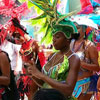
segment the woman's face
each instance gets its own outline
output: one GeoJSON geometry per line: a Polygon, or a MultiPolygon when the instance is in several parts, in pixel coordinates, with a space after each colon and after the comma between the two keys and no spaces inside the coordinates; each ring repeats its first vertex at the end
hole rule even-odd
{"type": "Polygon", "coordinates": [[[82,26],[78,25],[79,24],[75,24],[79,33],[82,33],[82,26]]]}
{"type": "Polygon", "coordinates": [[[83,37],[84,35],[83,29],[81,25],[75,24],[77,28],[78,32],[79,34],[80,32],[80,37],[83,37]]]}
{"type": "Polygon", "coordinates": [[[53,44],[56,50],[60,50],[64,48],[66,46],[66,42],[67,38],[65,36],[62,32],[57,32],[57,33],[53,35],[53,44]]]}
{"type": "Polygon", "coordinates": [[[17,44],[21,44],[25,42],[25,41],[24,37],[19,34],[20,33],[14,33],[13,37],[17,40],[17,44]]]}

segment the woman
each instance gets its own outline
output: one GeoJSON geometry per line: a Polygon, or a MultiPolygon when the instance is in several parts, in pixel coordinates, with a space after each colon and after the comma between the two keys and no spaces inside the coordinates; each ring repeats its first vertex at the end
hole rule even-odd
{"type": "Polygon", "coordinates": [[[5,90],[5,86],[6,88],[10,83],[10,63],[6,54],[7,53],[5,53],[1,51],[0,52],[0,100],[4,99],[2,98],[3,96],[2,95],[5,90]]]}
{"type": "Polygon", "coordinates": [[[64,20],[60,22],[62,23],[63,22],[65,23],[63,24],[53,26],[53,32],[52,30],[53,36],[53,45],[58,52],[54,53],[47,63],[43,66],[42,71],[43,72],[38,71],[38,69],[37,69],[34,61],[31,61],[27,62],[28,67],[29,65],[28,71],[31,76],[36,84],[42,87],[41,89],[37,91],[33,98],[33,100],[74,100],[74,97],[72,97],[72,93],[77,80],[78,71],[80,66],[80,61],[77,55],[72,53],[72,50],[71,52],[70,47],[71,33],[75,33],[75,25],[70,22],[66,24],[66,21],[64,20]]]}
{"type": "Polygon", "coordinates": [[[76,25],[76,26],[78,30],[80,36],[79,37],[74,43],[73,41],[72,48],[73,52],[77,52],[75,53],[80,57],[81,63],[81,64],[78,76],[78,80],[75,87],[73,94],[74,96],[78,98],[78,100],[90,100],[91,97],[93,93],[93,91],[96,91],[96,87],[98,76],[94,74],[97,71],[99,71],[98,58],[98,54],[97,49],[95,45],[96,44],[94,44],[86,38],[85,31],[86,27],[81,25],[81,26],[77,24],[76,25]],[[95,83],[94,81],[95,78],[95,83]]]}
{"type": "Polygon", "coordinates": [[[21,47],[20,52],[20,53],[22,57],[24,69],[23,67],[23,75],[22,73],[18,81],[17,82],[18,89],[20,94],[21,100],[24,100],[25,93],[27,95],[28,99],[29,100],[33,99],[32,98],[32,97],[38,88],[38,85],[31,79],[33,78],[31,78],[27,75],[27,71],[28,67],[25,62],[31,60],[32,58],[35,62],[38,69],[39,70],[41,71],[41,69],[45,62],[45,57],[43,52],[39,52],[39,47],[37,41],[36,41],[32,39],[29,40],[24,42],[23,43],[21,47]]]}

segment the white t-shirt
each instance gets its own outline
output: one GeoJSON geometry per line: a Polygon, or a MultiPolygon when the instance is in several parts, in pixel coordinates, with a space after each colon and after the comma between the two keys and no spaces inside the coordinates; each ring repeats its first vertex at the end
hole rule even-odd
{"type": "Polygon", "coordinates": [[[11,66],[12,70],[15,70],[15,67],[17,72],[18,71],[21,71],[22,69],[22,60],[20,54],[19,56],[19,51],[21,47],[21,45],[14,44],[6,40],[0,45],[0,49],[8,53],[9,57],[11,61],[11,66]],[[16,66],[17,66],[18,67],[16,67],[16,66]]]}

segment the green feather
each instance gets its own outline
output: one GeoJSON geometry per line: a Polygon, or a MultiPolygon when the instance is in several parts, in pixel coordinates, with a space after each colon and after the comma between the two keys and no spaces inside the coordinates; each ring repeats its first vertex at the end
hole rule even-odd
{"type": "MultiPolygon", "coordinates": [[[[33,26],[35,25],[36,27],[36,25],[40,27],[40,30],[35,34],[39,33],[37,34],[41,34],[42,33],[44,35],[41,41],[41,43],[44,42],[47,44],[49,44],[52,40],[52,27],[57,24],[58,26],[62,20],[62,23],[65,19],[66,18],[68,20],[67,18],[72,15],[76,13],[75,11],[72,12],[68,14],[62,15],[57,12],[57,6],[58,0],[52,0],[54,1],[50,0],[29,0],[29,4],[29,7],[34,6],[34,8],[38,14],[38,15],[37,17],[30,20],[29,21],[33,26]],[[34,5],[31,5],[32,4],[34,5]]],[[[70,34],[67,34],[68,37],[70,37],[70,34]]]]}
{"type": "Polygon", "coordinates": [[[30,8],[34,6],[33,3],[32,3],[28,1],[28,8],[30,8]]]}
{"type": "Polygon", "coordinates": [[[76,13],[76,11],[72,11],[74,12],[71,12],[62,16],[61,14],[61,17],[57,20],[56,24],[57,24],[61,21],[67,17],[71,16],[76,13]]]}
{"type": "Polygon", "coordinates": [[[47,31],[47,35],[42,38],[41,43],[45,43],[47,45],[51,43],[52,43],[52,38],[51,29],[49,29],[51,28],[47,29],[46,33],[47,31]]]}
{"type": "Polygon", "coordinates": [[[33,20],[37,20],[43,18],[47,17],[46,16],[46,14],[45,13],[41,14],[41,15],[37,17],[32,19],[33,20]]]}
{"type": "Polygon", "coordinates": [[[56,20],[57,17],[57,4],[58,0],[55,0],[53,4],[54,10],[54,16],[56,20]]]}

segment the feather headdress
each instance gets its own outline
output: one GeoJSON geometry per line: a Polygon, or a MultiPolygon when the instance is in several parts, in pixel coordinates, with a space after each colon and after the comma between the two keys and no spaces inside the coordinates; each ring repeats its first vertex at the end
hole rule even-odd
{"type": "Polygon", "coordinates": [[[71,34],[69,33],[77,33],[77,30],[74,24],[69,20],[68,21],[68,17],[76,13],[76,11],[74,11],[64,15],[60,14],[57,10],[57,4],[59,0],[52,0],[54,1],[48,0],[30,0],[27,2],[31,3],[36,6],[43,11],[42,14],[37,17],[30,20],[31,23],[35,25],[38,23],[43,25],[42,26],[40,29],[41,30],[39,31],[44,33],[44,37],[42,39],[43,42],[45,39],[46,43],[49,43],[52,39],[52,33],[59,31],[64,31],[66,33],[66,37],[69,38],[71,37],[71,34]]]}

